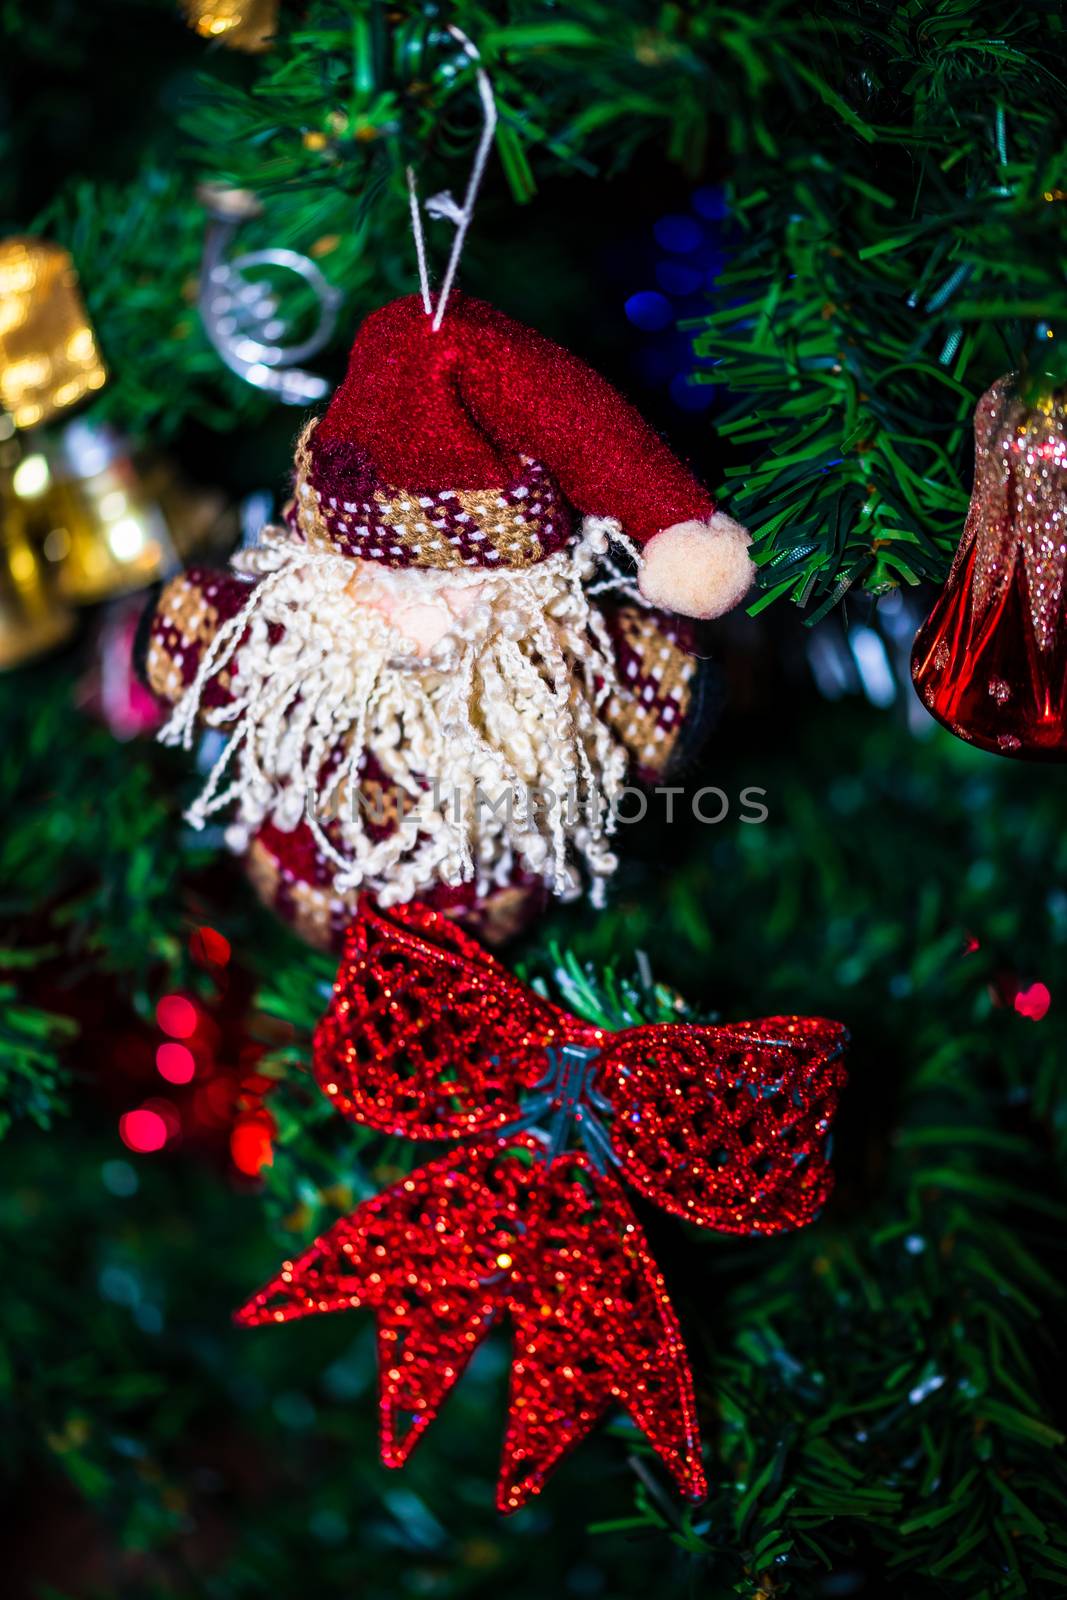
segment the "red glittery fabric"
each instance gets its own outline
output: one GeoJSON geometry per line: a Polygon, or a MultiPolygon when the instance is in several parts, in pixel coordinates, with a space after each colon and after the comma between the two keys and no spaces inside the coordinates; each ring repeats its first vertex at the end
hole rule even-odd
{"type": "Polygon", "coordinates": [[[457,1150],[420,1169],[343,1219],[237,1315],[245,1325],[284,1321],[309,1314],[365,1306],[377,1316],[381,1391],[381,1453],[386,1466],[401,1467],[490,1327],[507,1314],[514,1329],[514,1351],[506,1430],[497,1496],[500,1511],[512,1511],[539,1490],[552,1467],[596,1424],[612,1404],[621,1404],[651,1439],[685,1495],[700,1499],[705,1491],[691,1379],[676,1319],[645,1239],[621,1189],[611,1177],[594,1172],[587,1157],[573,1153],[546,1164],[536,1139],[523,1134],[489,1145],[457,1150]]]}
{"type": "Polygon", "coordinates": [[[845,1029],[828,1019],[787,1017],[719,1027],[678,1024],[605,1032],[544,1001],[441,915],[413,904],[390,912],[362,909],[349,932],[330,1007],[315,1034],[313,1070],[322,1090],[353,1120],[396,1136],[473,1141],[416,1172],[338,1223],[243,1307],[237,1320],[254,1325],[363,1305],[376,1311],[379,1333],[383,1460],[400,1466],[491,1324],[506,1313],[515,1328],[514,1361],[497,1505],[508,1512],[539,1490],[552,1468],[615,1401],[629,1411],[685,1494],[700,1498],[704,1485],[690,1371],[673,1310],[620,1178],[666,1210],[723,1233],[774,1234],[811,1222],[832,1187],[826,1145],[844,1074],[845,1029]]]}
{"type": "MultiPolygon", "coordinates": [[[[395,301],[368,315],[354,340],[348,369],[311,441],[313,480],[322,492],[359,507],[380,489],[432,496],[443,491],[503,489],[522,482],[530,459],[542,464],[568,501],[581,514],[618,518],[625,532],[641,544],[675,522],[712,515],[714,500],[627,401],[595,371],[563,348],[483,302],[455,292],[440,330],[434,334],[417,295],[395,301]]],[[[559,547],[571,530],[571,521],[561,518],[543,553],[559,547]]],[[[390,564],[411,562],[410,550],[390,564]]]]}

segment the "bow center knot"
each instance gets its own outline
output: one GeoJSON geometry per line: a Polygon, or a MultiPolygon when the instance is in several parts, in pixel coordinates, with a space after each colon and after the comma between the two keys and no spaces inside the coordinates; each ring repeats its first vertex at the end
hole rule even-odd
{"type": "Polygon", "coordinates": [[[532,1132],[541,1144],[545,1161],[550,1163],[568,1148],[575,1132],[585,1147],[596,1170],[603,1173],[609,1164],[617,1166],[619,1162],[598,1113],[611,1112],[610,1102],[596,1089],[595,1078],[602,1047],[570,1042],[545,1047],[546,1070],[523,1105],[522,1115],[500,1131],[502,1137],[525,1131],[532,1132]]]}

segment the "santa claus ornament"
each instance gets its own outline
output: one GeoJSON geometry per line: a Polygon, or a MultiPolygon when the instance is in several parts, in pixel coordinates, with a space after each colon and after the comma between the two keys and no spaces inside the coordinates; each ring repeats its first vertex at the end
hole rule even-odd
{"type": "Polygon", "coordinates": [[[631,771],[656,781],[677,760],[700,697],[691,619],[716,618],[743,598],[753,577],[746,536],[626,401],[583,361],[497,310],[451,289],[480,171],[477,164],[463,211],[438,197],[437,209],[458,223],[450,264],[436,301],[428,288],[371,313],[356,335],[346,376],[322,417],[308,423],[297,442],[294,493],[283,527],[266,529],[257,548],[236,556],[230,574],[191,569],[165,588],[153,622],[146,669],[154,690],[177,705],[161,737],[189,747],[198,721],[224,731],[227,742],[190,815],[194,825],[235,806],[231,836],[262,895],[317,943],[335,943],[365,892],[385,906],[420,899],[462,918],[490,940],[508,936],[549,893],[571,899],[589,885],[596,896],[615,867],[613,804],[631,771]],[[611,559],[613,545],[637,563],[636,584],[611,559]]]}

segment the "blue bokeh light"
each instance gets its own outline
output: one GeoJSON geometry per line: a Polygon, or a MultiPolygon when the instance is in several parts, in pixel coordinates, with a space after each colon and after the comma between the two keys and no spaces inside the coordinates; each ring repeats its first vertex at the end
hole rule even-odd
{"type": "Polygon", "coordinates": [[[692,331],[679,325],[692,319],[695,324],[709,308],[709,295],[716,291],[719,278],[728,262],[732,240],[730,214],[724,188],[709,185],[692,192],[689,212],[664,215],[653,224],[652,238],[626,270],[631,282],[642,283],[624,302],[625,318],[643,336],[633,358],[645,384],[666,391],[675,407],[692,415],[712,408],[721,392],[721,387],[710,382],[692,382],[693,373],[714,368],[716,360],[694,354],[692,331]]]}
{"type": "Polygon", "coordinates": [[[694,211],[703,218],[710,221],[723,221],[729,216],[729,209],[725,191],[721,185],[700,187],[691,195],[691,203],[694,211]]]}
{"type": "Polygon", "coordinates": [[[677,214],[663,217],[654,224],[653,233],[657,243],[664,249],[673,253],[684,254],[696,251],[704,241],[705,235],[704,230],[699,222],[691,216],[677,214]]]}
{"type": "Polygon", "coordinates": [[[630,296],[625,302],[624,309],[628,320],[643,331],[650,332],[660,331],[672,325],[675,314],[670,300],[663,294],[656,291],[640,291],[630,296]]]}

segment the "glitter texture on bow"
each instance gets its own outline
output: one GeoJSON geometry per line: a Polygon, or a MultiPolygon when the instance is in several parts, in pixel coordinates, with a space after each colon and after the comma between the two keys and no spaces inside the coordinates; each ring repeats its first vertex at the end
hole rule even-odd
{"type": "Polygon", "coordinates": [[[669,1212],[725,1234],[773,1234],[801,1226],[817,1215],[833,1183],[825,1147],[844,1072],[845,1029],[825,1019],[788,1017],[721,1026],[654,1025],[609,1032],[582,1021],[534,993],[443,916],[414,904],[383,913],[368,906],[351,926],[328,1012],[315,1032],[313,1065],[319,1085],[347,1117],[392,1135],[457,1142],[454,1148],[343,1218],[240,1310],[238,1321],[253,1325],[364,1305],[376,1313],[379,1345],[382,1458],[388,1466],[402,1465],[492,1323],[508,1317],[515,1346],[497,1505],[510,1512],[539,1490],[555,1463],[618,1403],[645,1433],[684,1494],[699,1499],[705,1491],[691,1374],[673,1308],[621,1181],[669,1212]]]}

